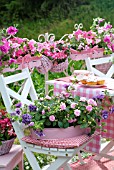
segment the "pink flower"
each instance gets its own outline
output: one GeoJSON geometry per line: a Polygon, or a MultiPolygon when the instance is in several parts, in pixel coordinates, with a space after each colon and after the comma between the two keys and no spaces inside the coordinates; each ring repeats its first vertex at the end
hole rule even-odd
{"type": "Polygon", "coordinates": [[[74,121],[75,120],[72,119],[68,120],[68,123],[73,123],[74,121]]]}
{"type": "Polygon", "coordinates": [[[77,109],[75,111],[74,109],[74,113],[76,116],[80,116],[81,111],[77,109]]]}
{"type": "Polygon", "coordinates": [[[86,98],[84,97],[80,97],[80,101],[85,102],[86,100],[86,98]]]}
{"type": "Polygon", "coordinates": [[[113,45],[112,43],[111,48],[114,53],[114,44],[113,45]]]}
{"type": "Polygon", "coordinates": [[[86,105],[86,110],[90,112],[92,111],[92,107],[93,106],[89,105],[87,107],[86,105]]]}
{"type": "Polygon", "coordinates": [[[96,102],[92,99],[90,99],[87,101],[88,105],[94,105],[94,102],[96,102]]]}
{"type": "Polygon", "coordinates": [[[71,108],[74,109],[76,105],[76,103],[71,103],[71,108]]]}
{"type": "Polygon", "coordinates": [[[108,35],[106,35],[103,40],[105,42],[110,43],[111,41],[110,36],[108,35]]]}
{"type": "Polygon", "coordinates": [[[11,58],[10,57],[9,64],[16,63],[16,60],[11,58]]]}
{"type": "Polygon", "coordinates": [[[34,122],[30,122],[29,126],[34,126],[34,122]]]}
{"type": "Polygon", "coordinates": [[[51,97],[47,95],[46,95],[45,99],[50,100],[51,100],[51,97]]]}
{"type": "Polygon", "coordinates": [[[15,35],[18,31],[19,30],[15,27],[11,26],[8,28],[7,27],[6,33],[7,31],[8,35],[15,35]]]}
{"type": "Polygon", "coordinates": [[[53,122],[54,120],[55,122],[55,117],[56,116],[53,115],[49,116],[49,120],[53,122]]]}
{"type": "Polygon", "coordinates": [[[62,102],[60,106],[61,110],[65,110],[66,108],[66,104],[62,102]]]}
{"type": "Polygon", "coordinates": [[[45,110],[43,108],[42,113],[43,116],[45,114],[45,110]]]}

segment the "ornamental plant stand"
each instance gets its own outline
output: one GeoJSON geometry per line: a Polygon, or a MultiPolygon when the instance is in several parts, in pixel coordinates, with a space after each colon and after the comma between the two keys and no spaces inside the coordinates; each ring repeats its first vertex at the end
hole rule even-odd
{"type": "MultiPolygon", "coordinates": [[[[40,170],[40,167],[33,153],[34,152],[58,156],[55,162],[51,164],[51,166],[46,169],[50,170],[54,170],[58,169],[62,167],[66,170],[70,170],[71,169],[67,162],[75,155],[78,154],[80,159],[81,163],[84,163],[81,156],[80,155],[80,150],[81,150],[92,140],[94,136],[99,135],[97,134],[96,134],[90,137],[86,134],[78,136],[73,138],[54,140],[40,140],[34,139],[29,136],[28,137],[24,135],[24,130],[22,126],[20,126],[19,122],[14,122],[12,123],[18,138],[23,149],[28,159],[33,170],[40,170]]],[[[5,77],[2,75],[0,75],[0,91],[6,108],[8,113],[12,113],[12,111],[11,107],[13,103],[12,102],[12,98],[19,100],[24,104],[28,105],[33,104],[33,100],[37,100],[37,95],[35,90],[33,84],[28,68],[22,70],[22,72],[11,76],[5,77]],[[22,80],[26,80],[22,90],[21,94],[18,93],[14,91],[8,87],[8,84],[16,82],[22,80]],[[31,98],[31,100],[28,100],[28,94],[31,98]]]]}

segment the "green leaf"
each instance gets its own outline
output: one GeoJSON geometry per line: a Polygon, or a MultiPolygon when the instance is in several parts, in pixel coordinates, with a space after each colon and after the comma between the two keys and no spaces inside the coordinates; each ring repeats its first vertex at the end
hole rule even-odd
{"type": "Polygon", "coordinates": [[[87,128],[88,126],[88,124],[86,123],[81,125],[80,124],[80,128],[87,128]]]}
{"type": "Polygon", "coordinates": [[[69,127],[69,123],[67,121],[64,125],[64,128],[68,128],[69,127]]]}
{"type": "Polygon", "coordinates": [[[56,126],[57,122],[53,122],[53,126],[56,126]]]}
{"type": "Polygon", "coordinates": [[[40,116],[36,114],[35,115],[35,119],[36,121],[40,120],[40,116]]]}
{"type": "Polygon", "coordinates": [[[63,122],[60,122],[59,120],[58,125],[60,128],[63,128],[63,122]]]}

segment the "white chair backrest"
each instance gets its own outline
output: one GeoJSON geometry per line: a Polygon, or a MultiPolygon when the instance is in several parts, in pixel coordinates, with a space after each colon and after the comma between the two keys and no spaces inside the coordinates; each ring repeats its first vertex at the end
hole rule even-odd
{"type": "Polygon", "coordinates": [[[114,72],[114,53],[111,55],[106,57],[100,58],[93,58],[87,57],[85,60],[87,68],[87,70],[91,71],[96,75],[102,77],[106,77],[111,78],[113,76],[114,72]],[[112,64],[106,74],[98,70],[95,66],[102,64],[109,63],[112,62],[112,64]]]}
{"type": "Polygon", "coordinates": [[[24,104],[28,104],[27,105],[34,103],[32,101],[36,100],[37,99],[37,95],[35,90],[34,87],[28,68],[26,68],[22,70],[22,72],[17,74],[6,77],[5,77],[2,75],[0,75],[0,92],[2,96],[7,112],[11,113],[12,112],[11,107],[13,103],[13,99],[19,100],[20,101],[24,104]],[[23,80],[24,80],[23,87],[22,85],[21,90],[18,92],[13,91],[9,86],[8,88],[8,84],[13,83],[20,81],[23,80]],[[28,95],[30,96],[31,100],[31,101],[27,99],[28,95]],[[20,95],[19,93],[20,92],[20,95]]]}

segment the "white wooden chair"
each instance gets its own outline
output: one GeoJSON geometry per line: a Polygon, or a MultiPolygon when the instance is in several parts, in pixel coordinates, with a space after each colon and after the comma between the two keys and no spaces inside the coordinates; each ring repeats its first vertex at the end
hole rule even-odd
{"type": "MultiPolygon", "coordinates": [[[[38,140],[28,137],[26,137],[24,133],[24,129],[20,125],[18,122],[14,122],[12,123],[18,138],[25,154],[28,159],[33,170],[40,170],[40,166],[39,166],[37,161],[35,157],[33,152],[41,153],[46,154],[58,156],[55,162],[50,165],[51,166],[46,169],[50,170],[54,170],[59,169],[63,166],[65,170],[69,170],[71,169],[68,163],[67,165],[67,163],[74,155],[78,154],[80,159],[81,163],[84,163],[80,154],[80,150],[81,150],[92,140],[93,136],[91,137],[86,136],[88,135],[82,135],[74,138],[71,142],[65,140],[63,146],[61,144],[61,148],[58,147],[57,142],[54,143],[52,148],[46,141],[41,142],[43,141],[42,140],[38,140]],[[72,147],[70,147],[70,144],[72,144],[72,147]]],[[[0,75],[0,90],[7,112],[12,113],[11,107],[13,103],[13,99],[15,99],[20,100],[23,104],[27,104],[28,105],[33,103],[33,101],[37,99],[37,95],[35,90],[33,84],[28,68],[26,68],[22,70],[22,72],[17,74],[6,77],[5,77],[2,75],[0,75]],[[22,89],[21,87],[20,93],[14,91],[8,86],[10,83],[14,83],[20,81],[20,80],[24,80],[25,81],[23,87],[22,89]],[[28,93],[30,98],[31,96],[31,101],[27,99],[28,93]]]]}
{"type": "Polygon", "coordinates": [[[98,58],[93,58],[87,57],[85,60],[87,68],[87,70],[91,71],[96,75],[100,76],[101,77],[106,77],[111,78],[113,76],[114,72],[114,53],[111,55],[106,57],[98,58]],[[112,64],[110,68],[109,69],[106,74],[105,74],[97,69],[95,66],[98,66],[100,64],[104,65],[105,68],[105,65],[104,64],[112,62],[112,64]]]}
{"type": "MultiPolygon", "coordinates": [[[[114,53],[111,55],[103,58],[92,58],[92,59],[89,57],[88,56],[85,60],[87,68],[87,70],[91,71],[96,75],[101,77],[114,78],[113,75],[114,77],[114,53]],[[94,67],[100,64],[103,64],[101,65],[108,63],[109,63],[112,62],[112,64],[106,74],[100,71],[96,68],[94,67]]],[[[111,152],[110,151],[114,146],[114,140],[111,140],[103,149],[100,153],[99,155],[95,156],[94,160],[95,158],[95,160],[99,160],[103,157],[106,157],[110,159],[114,160],[114,157],[113,156],[109,156],[107,153],[111,152]]],[[[114,101],[114,96],[113,99],[114,101]]]]}

